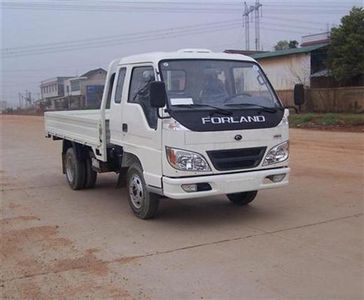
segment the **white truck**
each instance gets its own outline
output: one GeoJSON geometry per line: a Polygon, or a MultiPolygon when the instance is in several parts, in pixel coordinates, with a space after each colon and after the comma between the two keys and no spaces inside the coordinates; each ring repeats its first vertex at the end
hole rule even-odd
{"type": "Polygon", "coordinates": [[[288,110],[283,107],[262,69],[255,60],[247,56],[212,52],[204,49],[186,49],[173,52],[140,54],[112,61],[109,66],[100,110],[87,110],[52,112],[45,112],[45,124],[46,136],[58,140],[63,140],[62,157],[63,171],[71,188],[75,190],[95,187],[97,172],[115,172],[119,174],[119,182],[127,187],[130,207],[137,217],[144,219],[153,217],[157,211],[160,198],[184,199],[217,195],[224,195],[236,205],[246,205],[256,197],[258,190],[286,186],[290,170],[288,166],[288,110]]]}

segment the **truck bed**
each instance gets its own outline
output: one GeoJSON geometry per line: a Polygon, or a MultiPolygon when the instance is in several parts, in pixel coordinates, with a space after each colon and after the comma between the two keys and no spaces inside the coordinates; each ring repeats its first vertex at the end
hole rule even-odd
{"type": "MultiPolygon", "coordinates": [[[[45,127],[46,135],[58,138],[65,139],[89,146],[98,148],[101,146],[100,137],[100,131],[101,117],[100,110],[75,110],[71,111],[64,111],[46,112],[44,116],[45,122],[45,127]]],[[[107,144],[109,144],[110,137],[109,130],[109,115],[107,110],[106,112],[106,130],[107,144]]]]}

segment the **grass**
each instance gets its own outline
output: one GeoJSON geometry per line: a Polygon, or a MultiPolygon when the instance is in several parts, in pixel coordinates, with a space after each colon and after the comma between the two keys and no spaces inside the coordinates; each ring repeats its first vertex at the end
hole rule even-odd
{"type": "Polygon", "coordinates": [[[336,113],[326,113],[322,114],[316,113],[303,113],[301,114],[291,114],[289,117],[290,127],[297,128],[313,128],[318,127],[316,128],[327,127],[345,127],[364,126],[364,114],[358,114],[336,113]]]}

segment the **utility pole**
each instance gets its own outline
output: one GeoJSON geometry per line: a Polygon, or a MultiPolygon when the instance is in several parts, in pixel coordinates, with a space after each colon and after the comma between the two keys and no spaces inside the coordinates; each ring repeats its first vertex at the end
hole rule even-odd
{"type": "Polygon", "coordinates": [[[245,24],[245,50],[250,50],[250,40],[249,33],[250,35],[249,22],[249,15],[253,10],[254,12],[254,7],[252,6],[249,7],[245,1],[244,4],[244,10],[243,17],[245,24]]]}
{"type": "Polygon", "coordinates": [[[244,2],[244,8],[243,19],[245,23],[245,25],[243,22],[243,26],[245,27],[245,50],[249,50],[249,22],[248,11],[248,7],[246,2],[244,2]]]}
{"type": "Polygon", "coordinates": [[[19,107],[21,110],[24,106],[26,108],[30,106],[31,106],[32,103],[31,92],[27,90],[25,90],[25,94],[23,95],[22,93],[18,92],[19,103],[19,107]]]}
{"type": "Polygon", "coordinates": [[[25,108],[29,107],[28,106],[29,99],[29,95],[28,92],[29,94],[28,90],[25,90],[25,108]]]}
{"type": "Polygon", "coordinates": [[[256,0],[255,7],[254,5],[255,17],[255,50],[258,51],[260,50],[260,16],[261,10],[259,10],[261,6],[263,5],[259,3],[259,0],[256,0]]]}
{"type": "Polygon", "coordinates": [[[32,105],[32,98],[30,90],[28,93],[27,99],[29,107],[30,106],[32,105]]]}
{"type": "Polygon", "coordinates": [[[21,110],[22,106],[22,99],[23,97],[21,93],[19,91],[18,95],[19,99],[19,107],[21,110]]]}
{"type": "Polygon", "coordinates": [[[27,90],[25,90],[24,96],[21,94],[20,94],[22,99],[22,103],[24,103],[24,107],[27,108],[30,106],[31,106],[31,101],[32,103],[31,96],[31,92],[27,90]]]}
{"type": "Polygon", "coordinates": [[[250,6],[245,2],[244,1],[244,6],[243,19],[244,23],[243,24],[245,28],[245,50],[250,50],[250,30],[249,26],[250,20],[249,21],[249,16],[253,11],[255,14],[255,50],[260,50],[260,15],[262,4],[259,3],[259,0],[256,0],[255,5],[250,5],[250,6]]]}

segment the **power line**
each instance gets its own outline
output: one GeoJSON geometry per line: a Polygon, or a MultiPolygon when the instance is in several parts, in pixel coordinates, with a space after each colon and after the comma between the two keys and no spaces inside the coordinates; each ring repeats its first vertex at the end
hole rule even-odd
{"type": "MultiPolygon", "coordinates": [[[[266,19],[274,19],[276,21],[285,21],[294,22],[296,24],[300,24],[305,23],[309,24],[326,25],[326,23],[322,22],[313,21],[309,20],[305,20],[293,18],[279,17],[279,19],[277,19],[277,17],[270,16],[266,14],[264,17],[266,19]]],[[[291,27],[291,24],[290,25],[291,27]]]]}
{"type": "MultiPolygon", "coordinates": [[[[10,69],[0,70],[0,74],[3,73],[7,73],[26,72],[49,72],[49,68],[38,68],[36,69],[10,69]]],[[[85,65],[68,67],[57,67],[53,68],[52,66],[52,70],[62,71],[65,70],[74,70],[82,68],[87,66],[89,69],[90,65],[90,64],[85,65]]],[[[106,64],[106,62],[104,61],[98,63],[98,64],[93,61],[92,63],[95,65],[106,64]]],[[[97,68],[96,65],[95,68],[97,68]]]]}
{"type": "Polygon", "coordinates": [[[330,7],[339,8],[343,8],[347,7],[351,5],[356,5],[354,4],[349,4],[351,3],[345,4],[332,1],[319,1],[321,2],[313,1],[307,1],[299,3],[293,3],[288,1],[286,2],[278,2],[270,1],[265,4],[264,5],[268,7],[280,6],[293,7],[315,7],[313,8],[321,7],[326,8],[330,7]]]}
{"type": "MultiPolygon", "coordinates": [[[[197,6],[206,6],[206,2],[186,1],[177,1],[179,2],[173,1],[118,1],[98,0],[89,0],[88,3],[105,4],[116,4],[123,5],[127,4],[140,5],[163,5],[190,6],[188,5],[197,6]]],[[[209,1],[208,4],[210,6],[241,6],[241,2],[240,1],[230,2],[209,1]]],[[[69,2],[73,3],[78,2],[83,3],[83,1],[82,0],[76,1],[78,0],[64,0],[61,2],[69,2]]]]}
{"type": "Polygon", "coordinates": [[[191,13],[236,13],[236,9],[234,8],[219,7],[217,6],[209,8],[205,5],[200,7],[187,7],[189,6],[181,7],[180,6],[176,7],[163,5],[157,6],[159,5],[136,5],[136,3],[132,3],[127,5],[100,5],[78,4],[73,3],[69,4],[58,3],[36,2],[31,3],[25,2],[2,2],[0,6],[4,9],[19,9],[42,10],[53,10],[60,11],[58,10],[73,11],[93,11],[98,12],[102,11],[111,12],[123,12],[138,11],[161,13],[167,12],[182,13],[188,12],[191,13]]]}
{"type": "MultiPolygon", "coordinates": [[[[283,24],[279,21],[281,20],[277,20],[278,22],[262,20],[262,23],[268,25],[273,25],[282,27],[287,28],[289,25],[289,28],[296,29],[301,29],[304,31],[311,30],[316,31],[321,30],[319,29],[324,27],[317,28],[319,27],[308,26],[306,25],[294,25],[283,23],[283,24]]],[[[323,23],[322,26],[324,26],[323,23]]]]}
{"type": "MultiPolygon", "coordinates": [[[[202,6],[206,5],[206,2],[196,1],[148,1],[134,1],[128,0],[130,1],[118,0],[88,0],[87,3],[97,3],[102,4],[106,3],[121,4],[151,4],[174,5],[198,5],[202,6]]],[[[316,1],[306,1],[302,4],[303,3],[294,3],[287,1],[270,1],[266,3],[277,5],[294,5],[292,6],[299,5],[297,6],[304,5],[328,5],[326,4],[343,6],[343,4],[336,1],[322,1],[319,3],[316,1]]],[[[238,0],[229,2],[225,1],[223,3],[220,1],[209,1],[208,3],[209,5],[230,6],[241,6],[241,1],[238,0]]],[[[84,3],[84,0],[59,0],[56,2],[61,3],[69,2],[73,3],[77,2],[84,3]]],[[[54,1],[41,1],[44,2],[49,2],[54,3],[54,1]]],[[[20,2],[27,2],[25,1],[17,1],[20,2]]],[[[5,2],[10,2],[8,1],[2,1],[5,2]]]]}
{"type": "MultiPolygon", "coordinates": [[[[3,58],[52,53],[77,50],[86,48],[95,48],[121,44],[122,43],[134,43],[157,39],[163,39],[209,32],[212,31],[218,31],[232,29],[238,27],[242,22],[238,19],[228,21],[216,22],[180,27],[148,31],[110,36],[88,39],[50,43],[42,44],[38,44],[18,47],[6,48],[1,49],[0,52],[3,58]]],[[[305,26],[290,26],[291,31],[286,29],[287,25],[267,21],[262,23],[270,26],[263,29],[273,29],[281,31],[303,34],[308,33],[303,30],[318,30],[316,28],[305,26]]]]}
{"type": "MultiPolygon", "coordinates": [[[[1,1],[1,3],[7,6],[21,7],[24,5],[36,7],[42,5],[55,5],[64,7],[68,7],[72,5],[76,7],[83,6],[83,7],[98,6],[116,6],[123,7],[131,5],[135,7],[140,6],[138,7],[146,6],[151,7],[156,6],[160,7],[161,6],[168,7],[166,6],[185,7],[199,7],[197,6],[206,7],[207,4],[210,7],[241,7],[241,1],[231,2],[227,2],[209,1],[208,3],[204,2],[188,1],[120,1],[94,0],[88,0],[86,5],[84,0],[64,0],[62,1],[35,1],[31,2],[27,1],[1,1]]],[[[334,1],[323,1],[319,2],[315,1],[306,1],[303,3],[293,3],[288,1],[282,2],[278,1],[270,1],[263,4],[266,6],[276,6],[297,7],[317,7],[322,6],[327,8],[327,6],[334,7],[346,7],[351,4],[338,3],[334,1]]]]}
{"type": "Polygon", "coordinates": [[[261,26],[261,28],[267,31],[276,31],[290,33],[300,34],[304,34],[305,32],[294,30],[287,29],[286,27],[277,27],[271,26],[267,27],[265,26],[261,26]]]}
{"type": "Polygon", "coordinates": [[[212,24],[198,27],[197,25],[177,28],[173,30],[167,29],[154,34],[149,33],[151,32],[143,32],[136,34],[128,34],[129,37],[122,36],[114,37],[105,37],[98,39],[78,42],[77,40],[70,43],[65,42],[62,44],[57,43],[57,45],[41,46],[37,48],[36,46],[30,46],[30,48],[22,48],[18,49],[12,48],[11,51],[6,49],[2,49],[2,58],[16,57],[28,55],[44,54],[49,53],[55,53],[67,51],[77,50],[85,48],[95,48],[116,45],[127,43],[135,43],[158,39],[163,39],[197,34],[220,31],[235,28],[242,25],[239,20],[231,22],[212,24]]]}
{"type": "MultiPolygon", "coordinates": [[[[160,39],[173,38],[179,36],[191,35],[231,29],[236,28],[240,23],[240,19],[234,19],[230,21],[214,22],[174,28],[155,30],[126,34],[94,38],[70,41],[30,45],[0,49],[0,54],[5,58],[63,52],[66,51],[72,51],[86,48],[95,48],[116,45],[123,43],[135,43],[142,42],[154,39],[160,39]]],[[[185,1],[175,2],[163,2],[157,1],[151,2],[141,1],[137,2],[129,1],[88,1],[88,3],[117,4],[121,7],[121,4],[128,4],[130,9],[130,4],[137,5],[145,4],[152,5],[150,4],[158,5],[163,4],[176,5],[185,9],[192,9],[183,7],[183,5],[188,5],[197,6],[206,4],[185,1]]],[[[305,25],[290,25],[288,30],[287,25],[278,23],[262,21],[270,27],[261,27],[268,31],[276,30],[295,33],[304,34],[303,30],[312,30],[316,32],[317,28],[305,25]]],[[[22,5],[22,7],[28,7],[43,5],[50,7],[57,8],[54,2],[37,2],[33,3],[25,2],[12,2],[6,1],[1,3],[3,5],[22,5]]],[[[209,6],[215,6],[211,9],[217,10],[217,6],[231,7],[241,5],[238,3],[229,3],[209,2],[209,6]]],[[[283,18],[273,20],[284,23],[289,21],[301,23],[301,21],[296,19],[283,18]]],[[[90,7],[99,9],[101,6],[94,5],[76,4],[78,8],[85,8],[90,7]]],[[[256,49],[259,50],[259,26],[256,30],[256,49]]],[[[66,3],[69,2],[74,6],[75,1],[61,1],[67,5],[62,8],[68,8],[72,5],[66,3]]],[[[302,20],[302,23],[312,24],[320,24],[322,27],[324,23],[307,21],[302,20]]],[[[244,36],[249,42],[249,29],[244,36]]],[[[247,17],[246,30],[249,25],[249,20],[247,17]]],[[[56,5],[65,5],[56,1],[56,5]]],[[[199,12],[207,8],[198,8],[199,12]]],[[[268,20],[274,18],[267,16],[268,20]]],[[[160,7],[148,7],[155,9],[160,7]]],[[[235,8],[230,10],[238,11],[235,8]]]]}
{"type": "MultiPolygon", "coordinates": [[[[132,11],[137,11],[157,13],[198,13],[221,14],[235,14],[239,13],[240,7],[239,3],[234,4],[218,3],[196,3],[193,6],[191,2],[139,2],[123,1],[125,2],[111,2],[107,3],[101,2],[96,2],[96,5],[90,4],[70,2],[34,2],[30,3],[25,1],[19,2],[14,2],[6,1],[1,3],[1,8],[6,9],[20,9],[43,10],[53,10],[58,11],[62,10],[67,11],[81,11],[98,12],[102,11],[107,12],[122,12],[126,13],[132,11]]],[[[313,4],[308,6],[300,6],[302,11],[304,8],[309,13],[317,13],[317,10],[313,4]]],[[[325,7],[325,14],[341,12],[338,7],[334,7],[325,7]]],[[[278,7],[279,11],[296,9],[298,6],[291,5],[290,7],[278,7]]],[[[273,6],[271,9],[278,9],[273,6]]]]}
{"type": "Polygon", "coordinates": [[[163,29],[159,29],[146,31],[113,35],[101,37],[84,39],[68,41],[47,43],[29,45],[16,47],[9,47],[0,49],[0,53],[8,52],[25,49],[26,50],[30,50],[35,48],[39,48],[55,46],[60,46],[77,44],[81,44],[89,42],[99,42],[106,41],[112,39],[120,39],[130,37],[135,37],[154,34],[166,33],[187,29],[195,29],[213,26],[223,25],[230,24],[234,24],[241,21],[239,19],[233,19],[229,21],[212,22],[196,24],[178,27],[174,27],[163,29]]]}
{"type": "Polygon", "coordinates": [[[6,54],[12,54],[12,52],[30,51],[37,50],[52,50],[53,48],[56,50],[59,48],[71,46],[78,46],[89,45],[93,43],[106,42],[111,42],[128,38],[137,39],[147,37],[149,37],[153,34],[174,34],[183,33],[187,30],[195,31],[199,29],[207,29],[214,28],[217,26],[231,25],[235,25],[240,20],[234,20],[227,22],[217,22],[201,24],[172,28],[158,30],[146,31],[141,32],[110,36],[95,38],[70,41],[41,44],[9,48],[5,48],[1,49],[1,53],[6,54]]]}

